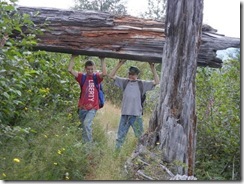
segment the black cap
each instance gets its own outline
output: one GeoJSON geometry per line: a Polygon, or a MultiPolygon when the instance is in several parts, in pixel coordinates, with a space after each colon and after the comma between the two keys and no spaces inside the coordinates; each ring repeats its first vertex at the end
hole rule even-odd
{"type": "Polygon", "coordinates": [[[138,75],[140,72],[140,71],[137,67],[133,66],[132,65],[129,69],[129,73],[138,75]]]}

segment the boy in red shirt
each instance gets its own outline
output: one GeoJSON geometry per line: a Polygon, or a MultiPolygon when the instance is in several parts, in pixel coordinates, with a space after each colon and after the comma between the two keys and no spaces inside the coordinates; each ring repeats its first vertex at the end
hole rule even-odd
{"type": "Polygon", "coordinates": [[[78,72],[74,70],[73,71],[74,64],[74,60],[77,56],[72,54],[68,68],[68,71],[75,77],[76,81],[80,84],[81,90],[81,96],[78,103],[79,112],[79,116],[81,123],[82,132],[82,136],[83,142],[91,142],[92,140],[92,123],[96,113],[99,108],[98,90],[97,89],[94,83],[93,77],[94,73],[96,75],[98,84],[100,84],[103,80],[104,76],[107,76],[106,65],[104,61],[104,58],[100,58],[101,62],[101,64],[102,72],[99,72],[95,73],[95,63],[92,61],[88,60],[85,64],[85,69],[86,73],[78,72]],[[81,87],[81,82],[83,74],[84,75],[86,75],[86,80],[85,80],[83,85],[81,87]]]}

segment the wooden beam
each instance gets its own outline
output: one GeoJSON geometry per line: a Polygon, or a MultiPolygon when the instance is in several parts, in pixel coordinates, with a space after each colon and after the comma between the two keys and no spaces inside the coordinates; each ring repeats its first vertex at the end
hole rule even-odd
{"type": "MultiPolygon", "coordinates": [[[[49,8],[19,7],[17,8],[20,13],[30,14],[31,19],[38,27],[43,29],[43,34],[38,36],[38,44],[33,48],[36,50],[41,50],[53,52],[57,52],[93,56],[100,56],[110,58],[114,58],[141,61],[161,63],[163,50],[165,39],[165,34],[164,30],[165,26],[163,22],[139,18],[126,15],[127,16],[115,16],[105,12],[89,11],[81,11],[65,10],[49,8]]],[[[198,66],[208,66],[218,68],[222,66],[222,60],[216,57],[216,51],[226,49],[230,47],[240,48],[240,39],[238,38],[225,37],[224,35],[217,34],[216,31],[206,24],[203,28],[200,50],[198,57],[198,66]]]]}

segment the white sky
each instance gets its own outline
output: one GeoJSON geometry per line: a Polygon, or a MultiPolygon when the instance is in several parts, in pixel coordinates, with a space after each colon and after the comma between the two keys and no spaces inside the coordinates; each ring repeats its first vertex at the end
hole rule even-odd
{"type": "MultiPolygon", "coordinates": [[[[218,30],[218,33],[223,34],[226,36],[236,37],[240,38],[240,1],[236,0],[204,0],[204,13],[203,11],[204,17],[203,22],[209,25],[218,30]]],[[[51,7],[55,8],[68,9],[74,6],[74,0],[18,0],[18,4],[22,6],[45,7],[51,7]]],[[[127,5],[129,13],[134,16],[138,15],[146,10],[148,0],[127,0],[128,4],[127,5]]]]}

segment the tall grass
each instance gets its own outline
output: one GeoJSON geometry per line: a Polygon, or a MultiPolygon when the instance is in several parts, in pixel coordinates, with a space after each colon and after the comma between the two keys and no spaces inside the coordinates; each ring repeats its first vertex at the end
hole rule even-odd
{"type": "Polygon", "coordinates": [[[104,108],[98,111],[93,124],[93,134],[94,142],[91,146],[81,143],[81,133],[78,127],[79,123],[78,116],[75,112],[75,108],[65,108],[61,111],[51,107],[45,110],[35,111],[28,110],[23,121],[19,123],[21,126],[10,127],[1,125],[0,136],[0,157],[1,161],[0,170],[0,179],[3,180],[80,180],[127,180],[128,178],[124,170],[124,163],[131,154],[135,147],[137,141],[131,128],[128,134],[123,148],[117,157],[114,156],[115,143],[120,114],[120,109],[113,105],[107,102],[104,108]]]}
{"type": "MultiPolygon", "coordinates": [[[[103,109],[99,110],[94,122],[99,124],[98,128],[100,125],[103,129],[103,131],[106,135],[107,140],[107,144],[103,144],[103,148],[104,154],[100,159],[99,163],[93,171],[87,178],[89,180],[125,180],[129,179],[125,172],[124,167],[125,162],[131,154],[135,148],[137,141],[132,130],[129,131],[123,148],[118,156],[115,156],[114,149],[115,151],[115,143],[117,134],[117,130],[120,118],[120,109],[114,105],[107,103],[103,109]]],[[[98,129],[95,129],[95,136],[98,136],[98,129]]]]}

